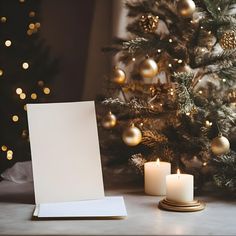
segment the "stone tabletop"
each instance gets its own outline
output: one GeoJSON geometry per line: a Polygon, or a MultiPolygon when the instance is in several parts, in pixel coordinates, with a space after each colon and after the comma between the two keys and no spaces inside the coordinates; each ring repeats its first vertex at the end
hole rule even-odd
{"type": "Polygon", "coordinates": [[[124,219],[94,220],[82,220],[78,219],[58,220],[33,220],[32,215],[34,208],[34,203],[33,188],[32,184],[16,184],[2,180],[0,183],[0,235],[236,235],[236,200],[224,200],[214,197],[200,197],[199,199],[205,201],[207,205],[205,210],[199,212],[189,213],[183,213],[163,211],[157,208],[158,201],[162,198],[158,197],[145,195],[142,190],[135,188],[121,188],[113,190],[107,190],[105,194],[115,196],[120,195],[124,196],[128,214],[128,217],[124,219]]]}

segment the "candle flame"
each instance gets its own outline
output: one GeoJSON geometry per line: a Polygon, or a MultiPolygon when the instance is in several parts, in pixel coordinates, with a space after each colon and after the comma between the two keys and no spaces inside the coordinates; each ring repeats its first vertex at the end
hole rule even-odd
{"type": "Polygon", "coordinates": [[[156,161],[157,165],[158,167],[160,165],[160,161],[158,157],[156,161]]]}

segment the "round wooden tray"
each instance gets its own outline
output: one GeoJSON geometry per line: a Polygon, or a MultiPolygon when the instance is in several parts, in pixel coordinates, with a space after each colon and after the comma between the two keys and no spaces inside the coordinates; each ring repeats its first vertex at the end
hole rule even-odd
{"type": "Polygon", "coordinates": [[[169,211],[186,212],[191,212],[200,211],[204,209],[205,207],[205,203],[201,202],[197,200],[195,200],[191,202],[182,203],[171,201],[165,198],[166,199],[161,200],[158,205],[160,209],[168,210],[169,211]]]}

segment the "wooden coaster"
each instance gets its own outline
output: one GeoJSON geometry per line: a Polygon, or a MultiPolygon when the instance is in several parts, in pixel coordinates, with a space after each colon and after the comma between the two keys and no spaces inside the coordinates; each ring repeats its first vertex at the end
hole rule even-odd
{"type": "Polygon", "coordinates": [[[171,201],[165,198],[159,202],[159,208],[170,211],[185,212],[191,212],[200,211],[204,209],[205,207],[205,203],[201,202],[197,200],[195,200],[191,202],[182,203],[171,201]]]}

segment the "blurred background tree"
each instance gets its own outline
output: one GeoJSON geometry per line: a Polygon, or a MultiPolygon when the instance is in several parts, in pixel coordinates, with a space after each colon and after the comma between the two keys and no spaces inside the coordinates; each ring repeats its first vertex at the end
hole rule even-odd
{"type": "Polygon", "coordinates": [[[30,152],[28,130],[27,122],[26,103],[47,102],[51,92],[50,85],[50,80],[54,77],[57,72],[59,62],[50,56],[50,50],[42,38],[39,33],[41,26],[40,12],[39,9],[41,1],[37,0],[26,1],[24,0],[14,0],[10,1],[2,0],[0,2],[0,92],[1,101],[0,106],[0,168],[0,172],[7,167],[18,161],[30,160],[30,152]]]}

